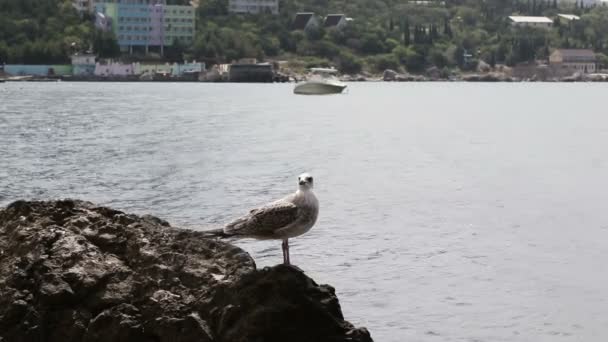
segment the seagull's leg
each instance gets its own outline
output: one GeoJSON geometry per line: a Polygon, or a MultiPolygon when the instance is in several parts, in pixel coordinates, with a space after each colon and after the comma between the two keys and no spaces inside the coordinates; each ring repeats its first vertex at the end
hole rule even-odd
{"type": "Polygon", "coordinates": [[[282,243],[282,250],[283,254],[284,264],[287,264],[286,249],[286,240],[283,240],[282,243]]]}
{"type": "Polygon", "coordinates": [[[287,264],[290,265],[291,265],[290,260],[289,246],[288,239],[286,239],[285,242],[286,242],[287,258],[287,264]]]}
{"type": "Polygon", "coordinates": [[[283,252],[284,262],[285,265],[289,265],[290,264],[289,257],[289,252],[288,239],[284,239],[282,243],[282,248],[283,252]]]}

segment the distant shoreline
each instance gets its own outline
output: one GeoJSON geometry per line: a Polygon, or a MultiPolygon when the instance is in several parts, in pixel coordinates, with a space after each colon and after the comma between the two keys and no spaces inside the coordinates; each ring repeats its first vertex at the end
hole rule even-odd
{"type": "MultiPolygon", "coordinates": [[[[497,78],[492,76],[480,75],[471,75],[452,79],[437,79],[420,76],[411,76],[406,79],[390,80],[385,80],[381,78],[374,78],[358,79],[347,77],[340,80],[351,83],[599,83],[608,82],[608,77],[586,78],[568,77],[559,79],[539,80],[535,79],[503,78],[497,78]]],[[[67,82],[80,83],[204,83],[209,84],[211,83],[252,84],[267,83],[265,84],[282,83],[299,83],[294,81],[284,82],[242,82],[220,81],[205,81],[176,79],[156,80],[145,80],[122,78],[77,79],[68,78],[38,77],[20,77],[16,78],[10,78],[0,79],[0,83],[18,82],[39,83],[67,82]]],[[[299,81],[304,82],[305,80],[299,81]]]]}

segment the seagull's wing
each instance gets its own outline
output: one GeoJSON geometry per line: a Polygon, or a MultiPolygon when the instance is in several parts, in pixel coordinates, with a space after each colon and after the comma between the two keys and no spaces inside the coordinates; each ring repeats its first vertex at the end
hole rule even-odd
{"type": "Polygon", "coordinates": [[[263,207],[252,210],[249,214],[242,217],[226,225],[224,232],[229,235],[239,235],[257,237],[270,237],[278,230],[296,221],[298,217],[298,207],[289,201],[280,200],[263,207]]]}

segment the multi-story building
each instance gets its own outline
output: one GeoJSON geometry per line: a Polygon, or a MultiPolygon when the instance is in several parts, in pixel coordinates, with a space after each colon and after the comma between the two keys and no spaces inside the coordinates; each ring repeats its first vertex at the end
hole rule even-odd
{"type": "Polygon", "coordinates": [[[279,0],[229,0],[228,12],[233,13],[249,13],[253,14],[264,13],[279,14],[279,0]]]}
{"type": "Polygon", "coordinates": [[[167,5],[160,1],[154,0],[106,0],[105,2],[97,1],[95,5],[96,16],[98,21],[105,20],[105,25],[99,22],[97,26],[101,28],[106,27],[111,29],[115,34],[122,51],[132,51],[134,47],[144,47],[147,51],[149,47],[160,46],[162,51],[164,46],[171,46],[177,39],[183,44],[192,44],[195,33],[195,9],[191,6],[167,5]]]}
{"type": "Polygon", "coordinates": [[[163,37],[165,45],[171,45],[177,38],[181,43],[190,44],[193,42],[195,29],[195,11],[193,7],[189,6],[165,5],[163,9],[164,23],[164,28],[163,37]]]}

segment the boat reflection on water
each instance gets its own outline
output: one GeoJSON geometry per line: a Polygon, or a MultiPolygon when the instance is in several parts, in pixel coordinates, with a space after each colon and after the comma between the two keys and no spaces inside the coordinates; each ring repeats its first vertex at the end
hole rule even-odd
{"type": "Polygon", "coordinates": [[[338,80],[336,76],[338,70],[331,68],[311,68],[311,77],[306,81],[295,86],[294,90],[294,94],[306,95],[341,94],[347,86],[346,84],[338,80]]]}

